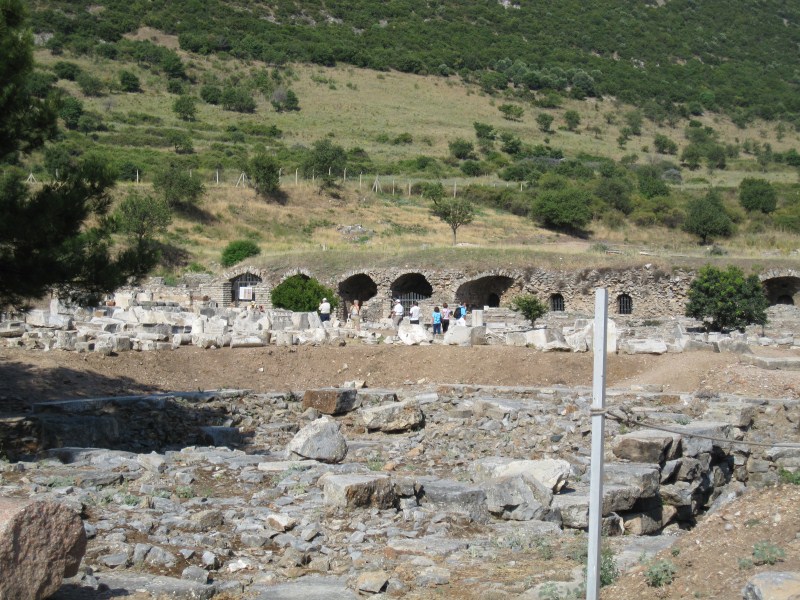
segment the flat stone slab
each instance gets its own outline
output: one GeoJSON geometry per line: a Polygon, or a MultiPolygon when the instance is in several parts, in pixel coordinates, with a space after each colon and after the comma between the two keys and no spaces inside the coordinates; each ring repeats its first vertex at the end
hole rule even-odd
{"type": "Polygon", "coordinates": [[[767,357],[750,354],[743,354],[740,358],[741,362],[754,365],[760,368],[771,370],[800,370],[800,357],[767,357]]]}
{"type": "Polygon", "coordinates": [[[304,395],[302,405],[304,409],[311,408],[317,409],[320,413],[330,415],[336,415],[346,413],[360,406],[357,390],[353,388],[324,388],[313,390],[307,390],[304,395]]]}
{"type": "Polygon", "coordinates": [[[800,573],[794,572],[764,572],[756,575],[746,584],[742,591],[743,600],[792,600],[800,597],[800,573]]]}
{"type": "MultiPolygon", "coordinates": [[[[101,585],[107,586],[112,593],[112,597],[132,595],[137,592],[150,594],[152,598],[168,598],[172,600],[206,600],[211,598],[215,595],[217,590],[216,586],[176,578],[146,574],[104,572],[95,574],[96,578],[101,585]]],[[[73,600],[100,597],[95,590],[89,587],[76,582],[66,584],[49,600],[73,600]]]]}
{"type": "Polygon", "coordinates": [[[358,595],[346,587],[345,578],[325,577],[303,577],[297,581],[273,586],[253,586],[250,590],[257,590],[258,594],[253,600],[307,600],[314,599],[337,600],[358,600],[358,595]]]}

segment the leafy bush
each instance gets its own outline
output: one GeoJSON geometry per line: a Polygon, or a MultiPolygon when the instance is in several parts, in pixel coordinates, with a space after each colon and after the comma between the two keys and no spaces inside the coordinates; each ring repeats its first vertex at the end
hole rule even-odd
{"type": "Polygon", "coordinates": [[[119,74],[120,87],[122,91],[133,93],[140,92],[141,88],[139,78],[133,73],[124,69],[119,74]]]}
{"type": "Polygon", "coordinates": [[[513,309],[522,313],[526,318],[532,322],[546,314],[549,311],[547,305],[540,300],[537,296],[530,294],[525,294],[516,297],[512,300],[511,305],[513,309]]]}
{"type": "Polygon", "coordinates": [[[589,193],[577,188],[570,187],[565,189],[551,190],[545,190],[537,197],[534,203],[534,216],[545,226],[570,231],[580,231],[591,221],[591,198],[589,193]]]}
{"type": "Polygon", "coordinates": [[[718,192],[711,190],[706,196],[692,200],[688,203],[686,220],[684,224],[684,230],[688,232],[699,236],[703,245],[709,238],[730,236],[733,232],[734,227],[732,221],[725,210],[718,192]]]}
{"type": "Polygon", "coordinates": [[[171,206],[191,205],[197,203],[204,192],[204,186],[198,177],[190,177],[187,169],[178,163],[170,163],[165,169],[156,173],[153,182],[153,187],[156,192],[160,193],[171,206]]]}
{"type": "Polygon", "coordinates": [[[659,560],[649,566],[645,573],[645,578],[648,585],[652,587],[662,587],[671,584],[677,571],[675,566],[670,560],[659,560]]]}
{"type": "Polygon", "coordinates": [[[278,162],[275,157],[264,153],[259,153],[251,160],[249,165],[250,175],[257,193],[264,197],[269,197],[276,194],[280,188],[280,170],[278,162]]]}
{"type": "Polygon", "coordinates": [[[448,143],[449,150],[452,156],[460,160],[466,160],[474,157],[474,147],[472,143],[462,138],[456,138],[456,139],[448,143]]]}
{"type": "Polygon", "coordinates": [[[53,70],[59,79],[74,81],[82,71],[79,65],[65,61],[59,61],[53,66],[53,70]]]}
{"type": "Polygon", "coordinates": [[[714,330],[720,330],[732,328],[742,329],[750,323],[765,324],[767,320],[766,311],[768,304],[762,285],[757,275],[745,276],[741,269],[735,266],[731,266],[724,270],[708,265],[700,270],[699,274],[690,284],[686,309],[686,316],[702,320],[709,320],[709,327],[714,330]]]}
{"type": "Polygon", "coordinates": [[[221,264],[226,267],[230,267],[250,257],[259,255],[261,251],[258,245],[251,240],[236,240],[229,243],[223,250],[221,258],[221,264]]]}
{"type": "Polygon", "coordinates": [[[781,482],[794,485],[800,485],[800,471],[792,472],[785,469],[781,469],[779,473],[780,478],[781,482]]]}
{"type": "Polygon", "coordinates": [[[288,278],[274,288],[271,295],[273,306],[297,312],[306,312],[315,311],[323,298],[327,298],[333,310],[339,302],[332,289],[322,285],[315,279],[306,277],[302,275],[296,275],[288,278]]]}
{"type": "Polygon", "coordinates": [[[769,213],[775,211],[777,204],[777,193],[773,186],[767,181],[763,179],[749,178],[744,178],[741,182],[739,188],[739,200],[741,205],[748,211],[760,211],[763,213],[769,213]]]}

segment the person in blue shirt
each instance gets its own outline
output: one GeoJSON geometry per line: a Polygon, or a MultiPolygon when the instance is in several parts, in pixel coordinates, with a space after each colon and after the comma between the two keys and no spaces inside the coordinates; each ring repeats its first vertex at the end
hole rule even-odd
{"type": "Polygon", "coordinates": [[[433,309],[432,324],[433,322],[433,335],[442,334],[442,315],[438,306],[433,309]]]}

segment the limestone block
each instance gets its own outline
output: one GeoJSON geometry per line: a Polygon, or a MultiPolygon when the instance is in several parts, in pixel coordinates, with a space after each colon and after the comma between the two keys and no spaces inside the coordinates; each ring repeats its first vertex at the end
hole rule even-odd
{"type": "Polygon", "coordinates": [[[649,498],[654,496],[658,493],[661,480],[659,465],[655,464],[627,463],[620,463],[610,462],[605,465],[603,472],[605,483],[626,485],[631,486],[636,488],[640,497],[645,498],[649,498]]]}
{"type": "Polygon", "coordinates": [[[444,335],[443,342],[446,345],[470,346],[471,342],[471,335],[469,327],[458,325],[452,325],[444,335]]]}
{"type": "Polygon", "coordinates": [[[470,342],[472,346],[479,345],[486,345],[487,341],[487,330],[485,326],[473,326],[470,331],[470,342]]]}
{"type": "Polygon", "coordinates": [[[307,390],[304,395],[302,405],[304,409],[310,408],[314,408],[323,414],[330,415],[336,415],[348,412],[360,406],[360,402],[357,390],[353,388],[322,388],[318,389],[307,390]]]}
{"type": "Polygon", "coordinates": [[[729,338],[724,338],[712,343],[715,352],[743,354],[752,354],[752,350],[745,340],[736,340],[729,338]]]}
{"type": "Polygon", "coordinates": [[[362,573],[358,576],[356,583],[356,588],[359,592],[373,594],[379,593],[385,589],[389,580],[389,576],[384,570],[379,570],[377,571],[370,571],[362,573]]]}
{"type": "Polygon", "coordinates": [[[482,523],[487,522],[489,517],[485,491],[477,486],[453,480],[441,479],[433,477],[424,477],[419,480],[422,486],[423,496],[421,500],[422,504],[430,504],[440,509],[467,515],[474,521],[482,523]]]}
{"type": "MultiPolygon", "coordinates": [[[[494,479],[484,487],[486,494],[488,511],[497,517],[507,520],[525,521],[534,519],[542,520],[550,514],[549,501],[545,504],[538,499],[531,483],[519,475],[494,479]]],[[[548,499],[552,501],[552,494],[548,499]]]]}
{"type": "Polygon", "coordinates": [[[382,405],[391,402],[397,402],[398,400],[396,391],[392,390],[372,388],[359,388],[356,392],[362,406],[382,405]]]}
{"type": "Polygon", "coordinates": [[[575,529],[584,529],[588,528],[589,498],[588,494],[572,493],[568,494],[560,494],[553,497],[552,508],[560,510],[563,526],[575,529]]]}
{"type": "Polygon", "coordinates": [[[416,345],[425,342],[432,342],[433,338],[432,334],[426,330],[424,326],[420,324],[411,324],[404,321],[400,326],[398,330],[397,336],[404,345],[416,345]]]}
{"type": "Polygon", "coordinates": [[[697,437],[691,434],[696,434],[721,439],[731,438],[731,424],[723,422],[711,421],[696,421],[686,425],[677,425],[672,428],[684,434],[682,442],[682,452],[684,456],[696,457],[701,454],[714,452],[720,453],[729,451],[733,443],[719,442],[697,437]]]}
{"type": "Polygon", "coordinates": [[[297,336],[293,333],[289,331],[283,330],[279,330],[275,332],[275,341],[278,346],[292,346],[297,344],[297,336]]]}
{"type": "Polygon", "coordinates": [[[309,313],[292,312],[291,316],[292,324],[292,328],[298,330],[304,330],[309,328],[309,313]]]}
{"type": "Polygon", "coordinates": [[[515,347],[524,347],[528,345],[527,334],[529,332],[508,332],[505,336],[505,345],[515,347]]]}
{"type": "Polygon", "coordinates": [[[668,349],[666,344],[663,340],[645,339],[627,339],[619,343],[620,352],[627,354],[653,354],[658,355],[666,353],[668,349]]]}
{"type": "Polygon", "coordinates": [[[345,438],[340,432],[340,427],[338,423],[329,417],[323,417],[312,422],[298,431],[287,447],[287,457],[291,458],[294,455],[327,463],[337,463],[342,461],[347,453],[347,444],[345,438]]]}
{"type": "Polygon", "coordinates": [[[656,533],[662,528],[662,520],[661,509],[651,512],[644,512],[630,513],[623,516],[624,528],[626,534],[635,535],[648,535],[656,533]]]}
{"type": "Polygon", "coordinates": [[[742,591],[743,600],[792,600],[800,597],[800,573],[794,572],[768,572],[760,573],[751,578],[745,586],[742,591]]]}
{"type": "Polygon", "coordinates": [[[567,461],[558,459],[524,460],[516,460],[504,457],[488,457],[474,462],[470,469],[477,482],[481,481],[519,475],[528,478],[534,479],[553,492],[559,492],[567,482],[571,468],[567,461]]]}
{"type": "Polygon", "coordinates": [[[612,451],[618,458],[638,463],[656,463],[660,464],[675,457],[680,448],[681,436],[654,430],[642,430],[616,436],[612,443],[612,451]]]}
{"type": "Polygon", "coordinates": [[[0,323],[0,338],[15,338],[20,337],[26,332],[25,324],[20,321],[8,321],[0,323]]]}
{"type": "Polygon", "coordinates": [[[80,516],[75,512],[56,502],[26,500],[14,498],[0,498],[0,594],[0,598],[37,600],[48,597],[57,591],[61,585],[64,577],[73,577],[77,572],[86,548],[86,537],[80,516]]]}
{"type": "Polygon", "coordinates": [[[361,409],[359,415],[367,430],[377,430],[385,432],[397,432],[417,428],[424,422],[424,416],[416,399],[399,402],[395,402],[386,405],[361,409]]]}
{"type": "Polygon", "coordinates": [[[379,473],[335,474],[329,473],[320,478],[318,484],[322,487],[326,504],[343,508],[368,507],[375,507],[385,509],[390,508],[394,505],[395,495],[391,479],[388,475],[379,473]]]}
{"type": "Polygon", "coordinates": [[[533,347],[538,350],[545,351],[554,351],[563,350],[570,351],[571,347],[567,343],[561,331],[554,328],[536,328],[525,332],[527,345],[533,347]]]}
{"type": "Polygon", "coordinates": [[[589,344],[587,340],[587,329],[582,330],[571,333],[564,336],[565,341],[574,352],[587,352],[589,349],[589,344]]]}
{"type": "Polygon", "coordinates": [[[32,310],[27,313],[26,321],[28,324],[37,327],[41,327],[66,330],[73,328],[73,320],[71,316],[66,314],[52,313],[48,311],[40,310],[32,310]]]}
{"type": "Polygon", "coordinates": [[[472,310],[471,317],[472,315],[472,320],[471,325],[475,328],[484,326],[484,310],[472,310]]]}
{"type": "MultiPolygon", "coordinates": [[[[610,319],[607,320],[606,343],[606,353],[611,354],[616,353],[618,348],[618,332],[616,322],[610,319]]],[[[586,331],[586,340],[589,350],[593,351],[594,333],[594,322],[592,319],[587,326],[586,331]]]]}

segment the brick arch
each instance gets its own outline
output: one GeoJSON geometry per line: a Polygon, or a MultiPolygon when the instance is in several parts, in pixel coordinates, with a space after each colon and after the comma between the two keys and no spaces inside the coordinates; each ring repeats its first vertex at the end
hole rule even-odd
{"type": "Polygon", "coordinates": [[[307,269],[301,268],[298,268],[287,271],[280,278],[278,283],[283,283],[287,279],[294,276],[300,275],[307,279],[313,279],[315,278],[311,271],[307,269]]]}

